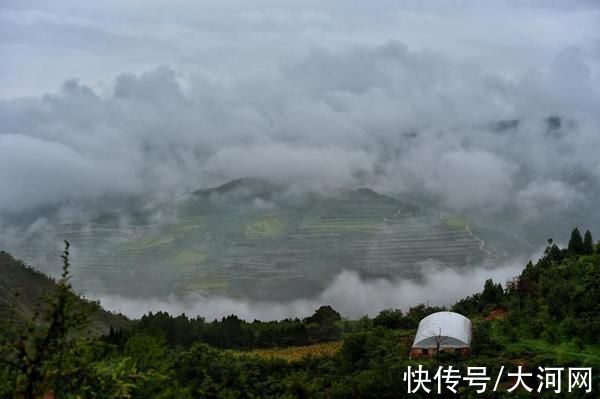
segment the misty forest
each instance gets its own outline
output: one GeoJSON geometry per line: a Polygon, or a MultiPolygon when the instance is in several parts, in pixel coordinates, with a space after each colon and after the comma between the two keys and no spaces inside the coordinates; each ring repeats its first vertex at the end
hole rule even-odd
{"type": "Polygon", "coordinates": [[[261,398],[596,397],[600,391],[600,95],[600,7],[596,1],[330,1],[277,2],[272,0],[209,2],[151,0],[146,2],[5,0],[0,4],[0,399],[121,398],[261,398]],[[466,377],[481,367],[489,378],[483,390],[466,377]],[[444,368],[462,376],[455,385],[444,368]],[[558,368],[565,372],[552,380],[547,373],[558,368]]]}

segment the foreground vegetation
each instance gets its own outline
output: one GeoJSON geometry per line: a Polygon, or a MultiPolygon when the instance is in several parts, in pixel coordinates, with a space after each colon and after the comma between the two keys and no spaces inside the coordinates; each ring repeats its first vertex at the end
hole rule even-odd
{"type": "MultiPolygon", "coordinates": [[[[405,312],[395,309],[384,310],[374,319],[345,320],[331,307],[323,306],[307,319],[290,319],[277,322],[246,322],[233,315],[214,321],[160,313],[147,315],[135,323],[116,326],[100,337],[86,331],[91,315],[69,286],[68,249],[64,253],[64,274],[35,311],[7,316],[0,334],[0,397],[131,398],[393,398],[406,396],[407,388],[402,376],[408,366],[423,365],[433,370],[442,365],[452,365],[460,370],[470,366],[486,366],[493,373],[503,366],[513,370],[522,365],[527,371],[550,366],[594,367],[595,373],[600,365],[600,247],[588,232],[584,237],[575,229],[567,248],[562,249],[550,240],[544,255],[536,264],[529,263],[522,272],[504,287],[488,279],[483,290],[456,303],[451,309],[470,317],[473,322],[473,357],[463,360],[448,354],[429,360],[409,361],[408,356],[416,327],[422,318],[441,309],[418,305],[405,312]]],[[[498,393],[475,394],[472,388],[460,386],[460,397],[499,397],[498,393]]],[[[510,397],[531,397],[530,393],[521,389],[506,395],[510,397]]],[[[600,383],[597,374],[593,377],[593,392],[598,393],[600,383]]],[[[499,386],[502,391],[512,384],[504,378],[499,386]]],[[[557,397],[552,391],[540,393],[538,397],[557,397]]],[[[576,391],[568,397],[585,397],[583,392],[576,391]]],[[[430,397],[421,391],[410,397],[430,397]]],[[[528,385],[537,386],[532,378],[528,385]]]]}
{"type": "Polygon", "coordinates": [[[295,362],[303,360],[307,358],[333,357],[338,353],[342,345],[342,341],[334,341],[302,346],[293,346],[280,348],[256,349],[249,351],[239,352],[241,356],[249,356],[267,360],[276,359],[280,359],[289,362],[295,362]]]}

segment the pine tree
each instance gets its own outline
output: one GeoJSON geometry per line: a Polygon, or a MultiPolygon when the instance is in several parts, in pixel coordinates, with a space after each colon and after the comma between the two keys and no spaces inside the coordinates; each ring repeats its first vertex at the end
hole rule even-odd
{"type": "Polygon", "coordinates": [[[571,232],[571,237],[568,244],[568,249],[571,253],[576,254],[582,254],[583,252],[583,240],[579,231],[577,227],[571,232]]]}
{"type": "Polygon", "coordinates": [[[584,254],[588,254],[588,255],[593,253],[594,247],[592,235],[590,231],[586,230],[583,241],[582,248],[582,253],[584,254]]]}
{"type": "Polygon", "coordinates": [[[484,288],[481,297],[482,301],[486,304],[497,305],[501,300],[504,293],[501,283],[495,284],[492,279],[487,279],[484,284],[484,288]]]}

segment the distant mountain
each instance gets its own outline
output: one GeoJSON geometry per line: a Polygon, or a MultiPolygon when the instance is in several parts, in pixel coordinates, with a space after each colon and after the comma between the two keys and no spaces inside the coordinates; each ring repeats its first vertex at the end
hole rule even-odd
{"type": "MultiPolygon", "coordinates": [[[[42,299],[44,294],[51,295],[57,287],[53,279],[27,265],[23,262],[14,258],[6,252],[0,250],[0,317],[8,317],[10,312],[15,312],[16,316],[31,317],[42,299]]],[[[80,299],[80,304],[88,310],[91,318],[91,330],[100,333],[107,333],[111,327],[124,327],[130,323],[126,317],[108,312],[103,309],[96,303],[80,299]]]]}
{"type": "Polygon", "coordinates": [[[235,180],[215,188],[195,191],[179,201],[107,214],[85,223],[55,225],[32,236],[17,252],[19,256],[38,265],[60,265],[58,243],[65,239],[71,241],[74,284],[81,292],[159,297],[190,294],[216,295],[264,300],[287,300],[310,296],[320,291],[342,270],[355,270],[363,276],[421,278],[423,262],[436,261],[455,269],[468,270],[484,260],[499,261],[508,254],[528,249],[522,242],[510,235],[473,223],[461,217],[429,209],[364,188],[332,191],[328,193],[297,191],[290,187],[254,178],[235,180]]]}

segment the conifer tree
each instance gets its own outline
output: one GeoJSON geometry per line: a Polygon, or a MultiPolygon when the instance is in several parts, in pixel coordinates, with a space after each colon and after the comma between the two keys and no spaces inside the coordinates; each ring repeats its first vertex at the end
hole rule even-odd
{"type": "Polygon", "coordinates": [[[571,237],[568,244],[568,249],[571,253],[576,254],[582,254],[583,252],[583,241],[582,237],[578,228],[576,228],[571,232],[571,237]]]}
{"type": "Polygon", "coordinates": [[[582,248],[582,253],[584,254],[588,254],[588,255],[593,253],[594,247],[592,235],[590,231],[586,230],[583,241],[582,248]]]}

